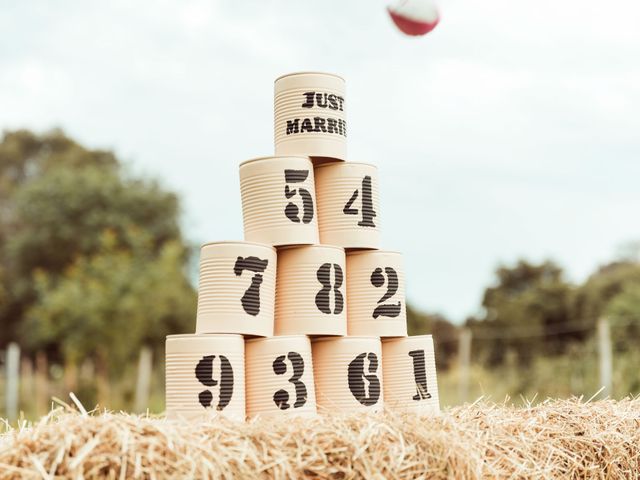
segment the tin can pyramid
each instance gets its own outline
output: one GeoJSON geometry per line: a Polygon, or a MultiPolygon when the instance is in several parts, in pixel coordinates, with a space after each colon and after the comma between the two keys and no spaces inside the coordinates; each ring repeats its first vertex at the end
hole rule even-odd
{"type": "Polygon", "coordinates": [[[380,411],[385,408],[426,413],[439,412],[439,404],[433,342],[430,335],[407,337],[404,271],[401,253],[379,249],[380,214],[377,169],[373,164],[347,162],[347,135],[345,83],[341,77],[325,73],[307,72],[285,75],[275,80],[275,155],[245,161],[239,166],[245,241],[207,243],[201,248],[196,334],[172,335],[166,339],[166,406],[168,416],[195,419],[218,414],[238,420],[260,416],[313,415],[380,411]]]}

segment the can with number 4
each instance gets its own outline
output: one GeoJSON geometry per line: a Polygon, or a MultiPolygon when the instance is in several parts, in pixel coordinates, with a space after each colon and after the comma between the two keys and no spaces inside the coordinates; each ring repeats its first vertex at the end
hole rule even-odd
{"type": "Polygon", "coordinates": [[[201,249],[199,287],[196,326],[196,333],[231,333],[260,336],[273,336],[276,274],[276,250],[269,245],[247,242],[216,242],[203,245],[201,249]]]}
{"type": "Polygon", "coordinates": [[[339,245],[347,249],[374,249],[379,247],[379,201],[377,168],[370,164],[349,162],[345,163],[340,162],[320,165],[315,168],[316,190],[318,201],[318,217],[321,244],[339,245]]]}
{"type": "Polygon", "coordinates": [[[347,253],[347,301],[349,308],[347,313],[348,323],[348,335],[373,335],[381,337],[401,337],[407,335],[404,273],[402,255],[397,252],[372,250],[370,251],[356,251],[347,253]]]}
{"type": "Polygon", "coordinates": [[[303,244],[317,244],[319,240],[313,166],[308,157],[286,156],[282,157],[264,157],[243,162],[240,167],[240,180],[245,240],[277,246],[303,244]]]}

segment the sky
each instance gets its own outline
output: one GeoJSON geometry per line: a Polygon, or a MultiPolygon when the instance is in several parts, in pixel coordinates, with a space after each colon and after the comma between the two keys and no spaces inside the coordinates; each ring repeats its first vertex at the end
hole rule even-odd
{"type": "Polygon", "coordinates": [[[425,310],[442,313],[457,323],[479,311],[483,290],[494,281],[494,268],[524,258],[534,261],[553,259],[566,269],[568,280],[582,282],[597,266],[612,259],[621,245],[640,238],[640,3],[627,0],[537,0],[440,0],[441,22],[429,36],[411,39],[398,32],[388,18],[385,1],[364,0],[311,2],[259,1],[39,1],[5,2],[0,8],[0,129],[30,128],[40,132],[58,126],[87,147],[113,149],[133,174],[153,177],[182,196],[185,235],[194,243],[243,238],[238,169],[241,160],[273,154],[273,79],[284,73],[309,69],[337,73],[347,79],[348,159],[376,164],[379,170],[382,247],[404,252],[408,301],[425,310]]]}

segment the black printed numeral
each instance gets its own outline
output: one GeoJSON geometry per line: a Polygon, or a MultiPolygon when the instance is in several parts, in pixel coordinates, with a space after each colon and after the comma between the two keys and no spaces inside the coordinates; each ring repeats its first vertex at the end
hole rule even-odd
{"type": "MultiPolygon", "coordinates": [[[[216,355],[209,355],[203,357],[198,363],[195,369],[195,375],[199,382],[208,387],[214,387],[219,386],[219,400],[216,409],[219,411],[223,410],[230,402],[233,394],[234,382],[233,370],[231,364],[226,356],[222,355],[218,355],[220,366],[220,380],[213,379],[213,365],[216,355]]],[[[198,394],[199,402],[205,409],[211,407],[213,399],[213,394],[208,388],[198,394]]]]}
{"type": "Polygon", "coordinates": [[[375,353],[360,353],[348,366],[348,380],[349,388],[352,394],[362,405],[369,406],[376,404],[379,399],[381,391],[380,380],[376,374],[378,366],[378,359],[375,353]],[[366,357],[369,361],[368,374],[364,373],[364,361],[366,357]]]}
{"type": "MultiPolygon", "coordinates": [[[[293,375],[287,380],[295,386],[296,399],[293,407],[298,408],[304,406],[307,400],[307,389],[305,384],[300,380],[304,373],[304,360],[300,354],[296,352],[289,352],[286,356],[293,366],[293,375]]],[[[282,389],[276,392],[273,397],[274,403],[282,410],[290,409],[289,398],[289,394],[286,390],[282,389]]],[[[275,359],[272,366],[275,374],[280,375],[284,375],[287,370],[287,366],[285,362],[285,355],[281,355],[275,359]]]]}
{"type": "Polygon", "coordinates": [[[313,220],[314,212],[313,198],[308,190],[302,187],[292,188],[287,184],[302,183],[308,178],[309,170],[299,170],[285,169],[285,197],[290,200],[297,194],[301,197],[303,204],[303,215],[301,220],[298,205],[292,202],[288,203],[285,208],[285,215],[291,222],[308,224],[313,220]]]}
{"type": "Polygon", "coordinates": [[[343,271],[339,264],[333,264],[334,276],[334,283],[331,282],[331,270],[332,264],[328,263],[324,263],[317,271],[317,278],[322,287],[315,297],[315,303],[317,307],[322,313],[329,314],[339,314],[343,311],[344,301],[341,291],[339,290],[343,283],[343,271]],[[332,313],[330,303],[330,294],[333,290],[334,300],[334,309],[332,313]]]}
{"type": "Polygon", "coordinates": [[[418,401],[431,398],[431,394],[428,392],[426,371],[425,352],[424,350],[413,350],[407,354],[413,358],[413,370],[417,393],[413,396],[413,400],[418,401]]]}
{"type": "Polygon", "coordinates": [[[248,270],[254,273],[249,287],[245,292],[241,299],[241,303],[243,308],[246,313],[253,316],[257,316],[260,311],[260,286],[263,280],[262,272],[266,270],[268,263],[267,259],[263,260],[254,256],[244,257],[238,256],[234,266],[234,272],[236,276],[241,276],[244,270],[248,270]]]}
{"type": "Polygon", "coordinates": [[[355,190],[343,209],[343,213],[349,215],[356,215],[361,214],[361,219],[358,223],[359,226],[366,227],[374,227],[376,226],[373,219],[377,214],[373,208],[372,189],[372,180],[371,176],[365,176],[362,181],[362,192],[361,209],[352,208],[353,204],[360,194],[359,190],[355,190]]]}
{"type": "Polygon", "coordinates": [[[397,272],[392,267],[385,267],[384,272],[382,268],[378,267],[372,273],[370,279],[372,285],[378,288],[387,284],[387,291],[377,303],[379,304],[375,309],[373,313],[373,318],[376,319],[380,316],[394,318],[400,314],[401,310],[401,302],[386,304],[382,303],[394,296],[397,292],[399,284],[397,272]]]}

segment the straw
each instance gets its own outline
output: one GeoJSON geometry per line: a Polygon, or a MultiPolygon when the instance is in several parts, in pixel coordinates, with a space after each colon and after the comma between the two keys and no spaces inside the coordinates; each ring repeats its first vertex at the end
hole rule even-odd
{"type": "Polygon", "coordinates": [[[158,417],[129,415],[124,413],[71,411],[68,407],[59,407],[34,425],[22,425],[0,436],[0,479],[73,478],[319,478],[323,479],[376,478],[622,478],[638,478],[640,470],[640,399],[629,398],[620,401],[608,400],[586,403],[579,399],[549,400],[535,406],[516,407],[508,404],[496,404],[481,400],[473,404],[447,409],[440,416],[426,417],[388,412],[382,415],[323,416],[313,419],[263,419],[243,424],[216,417],[194,425],[158,417]]]}

